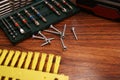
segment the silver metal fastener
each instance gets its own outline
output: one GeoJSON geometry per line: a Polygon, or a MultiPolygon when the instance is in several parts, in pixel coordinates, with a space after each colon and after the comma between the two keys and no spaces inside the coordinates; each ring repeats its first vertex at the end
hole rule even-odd
{"type": "Polygon", "coordinates": [[[40,39],[44,40],[44,38],[39,36],[32,35],[32,38],[40,39]]]}
{"type": "Polygon", "coordinates": [[[75,27],[71,27],[73,28],[71,29],[76,40],[78,40],[78,38],[75,31],[75,27]]]}
{"type": "Polygon", "coordinates": [[[46,32],[58,35],[62,35],[59,33],[54,31],[48,30],[43,30],[46,32]]]}
{"type": "Polygon", "coordinates": [[[65,23],[64,27],[61,37],[61,38],[65,38],[65,33],[66,29],[66,25],[65,23]]]}
{"type": "Polygon", "coordinates": [[[63,50],[66,50],[67,48],[67,46],[65,46],[63,39],[64,38],[60,38],[63,48],[63,50]]]}
{"type": "Polygon", "coordinates": [[[60,34],[61,34],[63,33],[52,25],[50,25],[50,28],[54,30],[60,34]]]}

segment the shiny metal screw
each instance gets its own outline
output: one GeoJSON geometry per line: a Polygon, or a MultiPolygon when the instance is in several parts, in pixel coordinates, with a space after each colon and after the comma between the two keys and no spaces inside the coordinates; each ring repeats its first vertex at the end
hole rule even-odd
{"type": "Polygon", "coordinates": [[[50,25],[50,28],[54,30],[60,34],[61,34],[63,33],[52,25],[50,25]]]}
{"type": "Polygon", "coordinates": [[[78,40],[78,38],[75,31],[75,27],[71,27],[73,28],[71,29],[76,40],[78,40]]]}
{"type": "Polygon", "coordinates": [[[66,50],[67,48],[67,46],[65,46],[63,39],[64,38],[60,38],[63,48],[63,50],[66,50]]]}
{"type": "Polygon", "coordinates": [[[54,31],[48,30],[43,30],[46,32],[58,35],[62,35],[59,33],[54,31]]]}
{"type": "Polygon", "coordinates": [[[48,38],[43,34],[42,34],[40,30],[38,33],[39,34],[44,38],[45,42],[46,43],[44,43],[40,46],[44,46],[48,44],[51,44],[51,40],[55,39],[53,38],[48,38]]]}
{"type": "Polygon", "coordinates": [[[46,42],[42,44],[41,47],[51,43],[51,40],[55,39],[53,38],[49,38],[44,41],[46,42]]]}
{"type": "Polygon", "coordinates": [[[38,34],[42,36],[46,41],[47,39],[47,38],[43,33],[42,35],[41,31],[39,31],[38,34]]]}
{"type": "Polygon", "coordinates": [[[65,23],[64,27],[61,37],[62,38],[64,38],[65,37],[66,25],[65,23]]]}
{"type": "Polygon", "coordinates": [[[44,38],[39,36],[32,35],[32,38],[39,39],[45,40],[44,39],[44,38]]]}

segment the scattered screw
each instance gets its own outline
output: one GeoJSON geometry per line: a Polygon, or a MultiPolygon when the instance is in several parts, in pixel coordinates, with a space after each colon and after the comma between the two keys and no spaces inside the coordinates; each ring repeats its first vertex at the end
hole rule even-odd
{"type": "Polygon", "coordinates": [[[61,37],[62,38],[64,38],[65,37],[66,25],[65,23],[64,27],[61,37]]]}
{"type": "Polygon", "coordinates": [[[71,29],[76,40],[78,40],[78,38],[75,31],[75,27],[71,27],[73,28],[71,29]]]}
{"type": "Polygon", "coordinates": [[[43,34],[40,32],[42,31],[40,31],[37,33],[40,34],[46,41],[47,37],[43,34]]]}
{"type": "Polygon", "coordinates": [[[32,38],[40,39],[44,40],[44,38],[39,36],[32,35],[32,38]]]}
{"type": "Polygon", "coordinates": [[[38,33],[39,34],[44,38],[45,42],[46,43],[44,43],[40,46],[44,46],[51,43],[51,40],[55,39],[53,38],[48,38],[43,34],[42,34],[40,30],[38,33]]]}
{"type": "Polygon", "coordinates": [[[42,44],[41,47],[45,46],[46,45],[50,43],[48,42],[46,42],[42,44]]]}
{"type": "Polygon", "coordinates": [[[64,38],[60,38],[63,48],[63,50],[66,50],[67,48],[67,46],[65,46],[63,39],[64,38]]]}
{"type": "Polygon", "coordinates": [[[55,34],[60,35],[60,39],[64,50],[68,48],[66,47],[63,40],[65,36],[66,27],[66,23],[64,26],[63,32],[60,31],[52,25],[50,25],[50,29],[51,28],[56,31],[44,30],[47,32],[55,34]]]}
{"type": "Polygon", "coordinates": [[[50,29],[51,28],[60,34],[61,34],[63,33],[52,25],[50,25],[50,29]]]}
{"type": "Polygon", "coordinates": [[[52,33],[58,35],[62,35],[59,33],[54,31],[48,30],[44,30],[45,32],[52,33]]]}
{"type": "Polygon", "coordinates": [[[53,38],[49,38],[45,40],[45,44],[44,42],[41,46],[44,46],[51,43],[51,40],[55,39],[53,38]]]}

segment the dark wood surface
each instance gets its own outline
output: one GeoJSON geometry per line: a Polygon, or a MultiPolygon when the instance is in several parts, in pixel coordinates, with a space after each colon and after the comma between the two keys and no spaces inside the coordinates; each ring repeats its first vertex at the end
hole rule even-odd
{"type": "Polygon", "coordinates": [[[52,34],[44,33],[48,37],[53,37],[56,39],[54,40],[53,40],[51,45],[48,45],[44,47],[40,47],[43,41],[30,38],[20,43],[15,46],[11,44],[1,29],[0,32],[0,48],[3,49],[10,49],[24,51],[37,51],[56,54],[62,56],[62,60],[61,65],[59,71],[59,73],[62,73],[69,76],[70,78],[70,80],[120,80],[120,24],[119,22],[115,22],[98,17],[82,12],[80,12],[80,13],[73,16],[60,22],[57,24],[55,26],[62,31],[64,23],[65,24],[67,24],[67,28],[66,32],[65,43],[68,48],[66,51],[63,51],[61,45],[61,43],[58,36],[52,34]],[[77,29],[75,29],[78,36],[79,40],[75,40],[73,35],[71,32],[71,27],[75,27],[77,29]]]}

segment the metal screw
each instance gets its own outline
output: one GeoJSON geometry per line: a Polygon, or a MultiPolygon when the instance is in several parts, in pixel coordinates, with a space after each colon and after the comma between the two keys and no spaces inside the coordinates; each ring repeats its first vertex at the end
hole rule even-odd
{"type": "Polygon", "coordinates": [[[32,38],[40,39],[44,40],[44,38],[39,36],[32,35],[32,38]]]}
{"type": "Polygon", "coordinates": [[[64,38],[60,38],[63,48],[63,50],[66,50],[67,48],[67,46],[65,46],[63,39],[64,38]]]}
{"type": "Polygon", "coordinates": [[[64,27],[61,37],[62,38],[64,38],[65,37],[66,25],[65,23],[64,27]]]}
{"type": "Polygon", "coordinates": [[[45,46],[46,45],[50,43],[48,42],[46,42],[42,44],[41,47],[45,46]]]}
{"type": "Polygon", "coordinates": [[[62,35],[59,33],[54,31],[48,30],[44,30],[45,32],[52,33],[58,35],[62,35]]]}
{"type": "Polygon", "coordinates": [[[48,38],[43,34],[42,34],[40,30],[38,33],[39,34],[43,37],[46,42],[49,42],[55,38],[48,38]]]}
{"type": "Polygon", "coordinates": [[[51,40],[55,39],[53,38],[48,38],[43,34],[42,34],[40,30],[38,33],[39,34],[44,38],[45,42],[46,43],[44,43],[40,46],[43,46],[51,43],[51,40]]]}
{"type": "Polygon", "coordinates": [[[38,33],[39,34],[46,40],[47,40],[47,37],[43,34],[42,34],[40,30],[38,33]]]}
{"type": "Polygon", "coordinates": [[[72,27],[72,31],[74,36],[77,41],[78,39],[78,38],[75,31],[75,27],[72,27]]]}
{"type": "Polygon", "coordinates": [[[61,34],[63,33],[52,25],[50,25],[50,29],[51,28],[56,31],[60,34],[61,34]]]}
{"type": "Polygon", "coordinates": [[[44,42],[41,46],[44,46],[51,43],[51,40],[55,39],[53,38],[47,38],[49,39],[45,40],[45,44],[44,42]]]}

